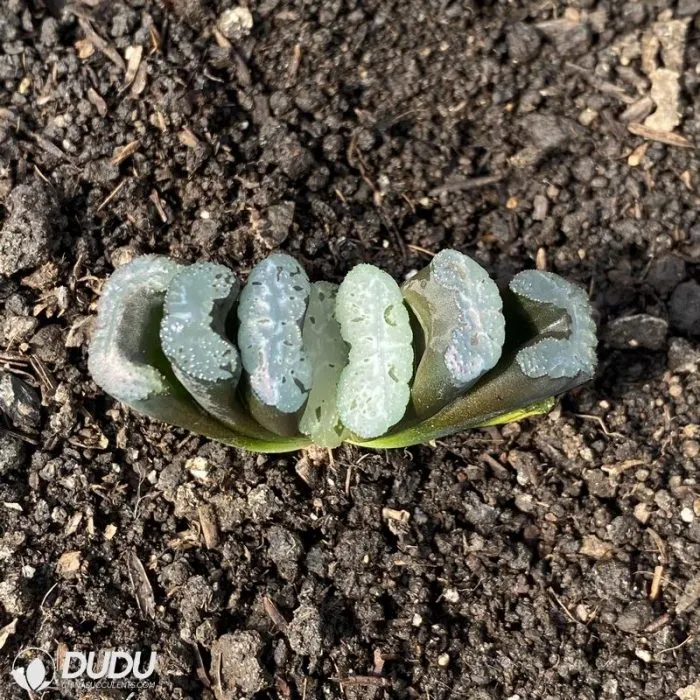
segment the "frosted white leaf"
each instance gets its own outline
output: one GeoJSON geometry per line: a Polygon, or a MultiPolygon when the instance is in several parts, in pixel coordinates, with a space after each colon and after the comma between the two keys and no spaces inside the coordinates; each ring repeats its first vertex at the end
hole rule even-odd
{"type": "Polygon", "coordinates": [[[240,322],[238,340],[243,367],[250,376],[251,387],[256,397],[263,403],[285,413],[293,413],[302,407],[307,398],[312,378],[312,368],[302,343],[302,325],[306,311],[311,285],[304,270],[295,259],[285,254],[273,254],[254,267],[240,296],[238,314],[240,322]]]}
{"type": "Polygon", "coordinates": [[[548,304],[566,311],[570,321],[568,338],[545,337],[522,349],[517,354],[516,359],[523,373],[532,378],[547,376],[554,378],[572,378],[581,373],[590,376],[594,374],[596,363],[596,329],[588,296],[583,289],[553,273],[531,270],[520,273],[514,277],[509,286],[514,293],[536,302],[548,304]]]}
{"type": "Polygon", "coordinates": [[[409,385],[413,371],[413,340],[408,313],[398,285],[388,274],[371,265],[361,264],[352,269],[340,286],[336,302],[336,317],[340,325],[343,338],[350,344],[349,363],[341,375],[338,387],[338,409],[343,424],[360,437],[372,438],[383,434],[403,417],[409,400],[409,385]]]}
{"type": "Polygon", "coordinates": [[[332,448],[338,446],[344,438],[344,428],[338,412],[337,403],[337,391],[340,375],[348,361],[348,347],[341,335],[340,327],[335,318],[335,310],[338,285],[327,282],[317,282],[312,284],[308,307],[303,328],[303,343],[313,368],[312,385],[307,404],[299,424],[301,432],[311,437],[314,443],[322,447],[332,448]]]}
{"type": "Polygon", "coordinates": [[[139,257],[116,270],[105,284],[98,306],[98,314],[89,352],[88,368],[95,382],[105,391],[124,403],[133,404],[169,390],[167,379],[154,364],[160,351],[158,344],[158,331],[164,295],[171,280],[183,266],[163,256],[148,255],[139,257]]]}
{"type": "Polygon", "coordinates": [[[227,339],[225,326],[228,315],[238,295],[240,285],[233,272],[224,266],[209,262],[194,264],[181,270],[171,281],[165,298],[164,313],[160,334],[163,350],[186,387],[188,377],[206,382],[229,380],[235,384],[240,373],[239,353],[235,345],[227,339]]]}
{"type": "Polygon", "coordinates": [[[502,311],[502,301],[498,288],[484,268],[471,258],[455,250],[444,250],[436,255],[431,264],[431,278],[450,293],[450,300],[454,306],[454,327],[444,351],[444,361],[449,372],[460,389],[468,386],[497,363],[505,340],[505,321],[502,311]]]}

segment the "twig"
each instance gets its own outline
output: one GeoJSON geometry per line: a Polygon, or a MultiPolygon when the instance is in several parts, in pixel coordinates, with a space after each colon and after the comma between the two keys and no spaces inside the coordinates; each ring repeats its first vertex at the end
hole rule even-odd
{"type": "Polygon", "coordinates": [[[428,196],[434,197],[444,193],[460,192],[491,185],[496,184],[504,179],[503,174],[485,176],[470,178],[455,178],[448,182],[429,191],[428,196]]]}

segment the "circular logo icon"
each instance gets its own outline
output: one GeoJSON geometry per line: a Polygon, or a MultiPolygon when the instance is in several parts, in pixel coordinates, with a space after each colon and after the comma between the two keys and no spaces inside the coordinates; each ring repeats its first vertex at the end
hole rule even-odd
{"type": "Polygon", "coordinates": [[[21,688],[31,693],[42,691],[49,687],[55,678],[55,665],[52,656],[47,652],[39,648],[29,647],[24,649],[15,657],[11,673],[14,680],[21,688]]]}

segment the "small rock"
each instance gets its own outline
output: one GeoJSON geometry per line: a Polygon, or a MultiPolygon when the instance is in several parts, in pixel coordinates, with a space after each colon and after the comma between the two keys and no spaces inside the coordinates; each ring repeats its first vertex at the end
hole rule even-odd
{"type": "Polygon", "coordinates": [[[551,151],[564,147],[573,140],[577,140],[584,132],[583,127],[571,119],[549,114],[532,114],[526,116],[522,121],[522,125],[528,138],[534,146],[545,151],[551,151]]]}
{"type": "Polygon", "coordinates": [[[437,662],[440,667],[444,668],[448,666],[450,662],[450,655],[447,653],[443,653],[438,656],[437,662]]]}
{"type": "Polygon", "coordinates": [[[700,0],[679,0],[676,13],[678,17],[691,17],[696,14],[700,12],[700,0]]]}
{"type": "Polygon", "coordinates": [[[275,154],[278,166],[283,173],[293,181],[296,181],[307,175],[311,170],[314,164],[314,158],[310,151],[302,145],[299,139],[294,133],[281,140],[277,146],[275,154]]]}
{"type": "Polygon", "coordinates": [[[292,620],[287,627],[287,637],[291,648],[298,654],[315,659],[322,653],[323,641],[321,615],[316,607],[303,602],[295,611],[292,620]]]}
{"type": "Polygon", "coordinates": [[[681,511],[680,516],[682,521],[686,523],[692,523],[695,517],[693,509],[689,507],[684,507],[681,511]]]}
{"type": "Polygon", "coordinates": [[[59,239],[60,210],[52,192],[42,180],[36,180],[28,184],[19,185],[13,189],[6,203],[10,213],[0,231],[0,275],[12,275],[22,270],[37,267],[46,262],[55,243],[59,239]]]}
{"type": "Polygon", "coordinates": [[[249,35],[253,27],[253,16],[249,9],[245,7],[240,6],[224,11],[220,16],[217,23],[219,31],[228,39],[232,41],[237,41],[249,35]]]}
{"type": "Polygon", "coordinates": [[[19,467],[23,464],[25,456],[25,451],[23,442],[5,433],[0,433],[0,476],[11,470],[19,467]]]}
{"type": "Polygon", "coordinates": [[[279,246],[287,239],[294,218],[295,206],[294,202],[290,201],[286,201],[271,206],[267,209],[261,233],[267,245],[272,248],[279,246]]]}
{"type": "Polygon", "coordinates": [[[587,52],[590,48],[592,40],[592,34],[590,24],[582,19],[564,16],[553,20],[539,23],[538,27],[556,47],[557,53],[563,56],[580,56],[587,52]]]}
{"type": "Polygon", "coordinates": [[[666,296],[674,290],[686,277],[686,265],[683,259],[675,255],[668,254],[656,259],[655,259],[650,268],[647,280],[656,291],[662,296],[666,296]]]}
{"type": "Polygon", "coordinates": [[[214,679],[221,679],[221,692],[226,697],[239,697],[238,693],[249,697],[263,689],[268,685],[264,671],[258,659],[263,645],[259,633],[252,631],[240,631],[222,636],[212,645],[210,677],[214,679]]]}
{"type": "Polygon", "coordinates": [[[506,35],[506,41],[509,55],[512,60],[517,63],[527,63],[533,60],[539,53],[541,42],[540,34],[534,26],[521,22],[516,22],[508,27],[506,35]]]}
{"type": "Polygon", "coordinates": [[[607,476],[603,471],[593,469],[584,474],[584,478],[587,483],[588,489],[591,494],[600,498],[614,498],[617,490],[617,486],[612,479],[607,476]]]}
{"type": "Polygon", "coordinates": [[[694,578],[688,581],[682,594],[678,599],[676,606],[676,613],[681,614],[686,612],[691,609],[700,598],[700,575],[696,575],[694,578]]]}
{"type": "Polygon", "coordinates": [[[12,617],[22,617],[28,613],[31,607],[31,596],[20,574],[18,573],[7,573],[0,582],[0,607],[3,608],[6,614],[12,617]]]}
{"type": "Polygon", "coordinates": [[[295,579],[298,572],[298,562],[303,552],[303,548],[299,539],[296,535],[280,526],[272,526],[268,533],[269,548],[268,553],[271,559],[275,564],[281,576],[285,579],[290,581],[295,579]]]}
{"type": "Polygon", "coordinates": [[[280,504],[271,488],[265,484],[260,484],[251,490],[247,498],[247,504],[250,518],[257,523],[263,522],[272,518],[280,509],[280,504]]]}
{"type": "Polygon", "coordinates": [[[219,231],[218,222],[213,219],[208,219],[196,218],[193,222],[190,231],[191,236],[196,243],[203,247],[206,247],[212,243],[217,236],[219,231]]]}
{"type": "Polygon", "coordinates": [[[671,296],[670,303],[670,320],[672,325],[680,331],[692,335],[700,335],[700,286],[696,281],[692,280],[678,285],[671,296]]]}
{"type": "Polygon", "coordinates": [[[631,316],[615,319],[608,324],[606,338],[609,345],[614,348],[620,349],[641,348],[651,350],[659,350],[664,347],[668,330],[668,323],[663,319],[646,314],[638,314],[631,316]]]}
{"type": "Polygon", "coordinates": [[[33,430],[39,426],[40,418],[40,399],[38,393],[17,376],[5,372],[0,378],[0,407],[15,425],[22,428],[33,430]]]}
{"type": "Polygon", "coordinates": [[[668,366],[671,371],[676,372],[685,372],[690,373],[695,372],[700,365],[700,351],[696,350],[690,342],[682,338],[671,338],[668,356],[668,366]]]}
{"type": "Polygon", "coordinates": [[[648,602],[644,601],[636,601],[629,604],[617,619],[616,624],[618,628],[627,633],[634,633],[638,632],[648,625],[652,619],[653,613],[652,609],[648,602]]]}

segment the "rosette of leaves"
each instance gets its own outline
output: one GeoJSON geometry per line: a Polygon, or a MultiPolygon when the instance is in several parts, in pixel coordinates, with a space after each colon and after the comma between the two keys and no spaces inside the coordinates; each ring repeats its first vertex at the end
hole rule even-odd
{"type": "Polygon", "coordinates": [[[596,330],[588,297],[581,288],[552,273],[525,270],[516,276],[501,290],[477,262],[456,250],[445,250],[401,286],[377,266],[358,264],[341,283],[311,282],[299,262],[286,254],[274,253],[253,268],[244,287],[232,271],[221,265],[206,262],[184,265],[162,256],[142,256],[116,270],[105,284],[89,354],[89,369],[96,383],[115,398],[146,415],[244,449],[265,452],[285,452],[315,444],[332,449],[344,441],[375,448],[406,447],[475,427],[499,424],[546,412],[554,404],[554,397],[593,378],[596,366],[596,330]]]}

